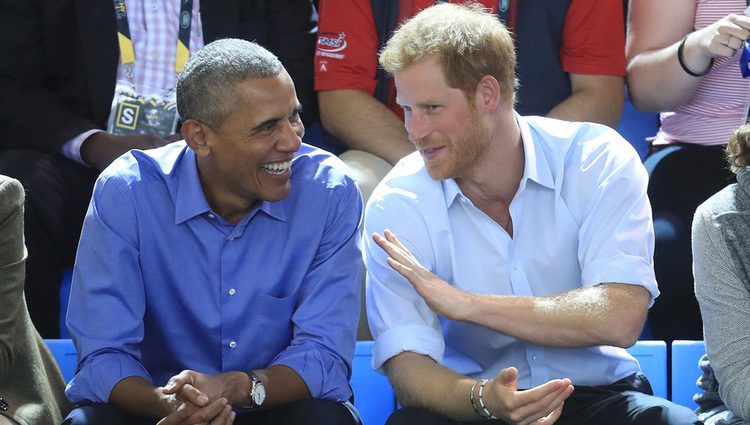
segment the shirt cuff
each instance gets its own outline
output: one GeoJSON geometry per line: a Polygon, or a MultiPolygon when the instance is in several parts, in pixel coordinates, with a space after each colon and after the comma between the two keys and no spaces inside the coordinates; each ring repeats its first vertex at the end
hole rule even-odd
{"type": "Polygon", "coordinates": [[[61,150],[63,155],[68,158],[73,160],[81,164],[88,166],[82,158],[81,155],[80,150],[83,143],[88,137],[96,133],[105,131],[98,129],[93,129],[85,132],[77,136],[66,143],[62,146],[61,150]]]}
{"type": "Polygon", "coordinates": [[[591,286],[603,283],[615,283],[630,284],[642,286],[648,290],[651,295],[649,307],[653,305],[655,299],[660,294],[656,281],[652,264],[647,261],[642,257],[625,255],[595,260],[582,271],[582,279],[584,286],[591,286]]]}
{"type": "Polygon", "coordinates": [[[312,348],[308,343],[300,345],[291,346],[274,359],[271,365],[284,365],[294,370],[303,380],[307,386],[312,397],[337,401],[349,400],[353,394],[348,382],[351,366],[347,366],[340,358],[319,349],[312,348]]]}
{"type": "Polygon", "coordinates": [[[443,364],[443,358],[445,349],[445,345],[443,337],[438,331],[431,327],[426,325],[406,325],[391,328],[379,334],[374,344],[372,360],[372,367],[380,373],[385,374],[382,368],[383,364],[391,358],[403,352],[408,351],[423,355],[429,356],[439,364],[443,364]]]}
{"type": "Polygon", "coordinates": [[[81,369],[75,375],[66,388],[65,393],[69,400],[75,404],[98,403],[108,403],[113,388],[122,380],[131,376],[140,376],[153,385],[152,377],[141,364],[129,355],[110,353],[87,359],[81,369]]]}

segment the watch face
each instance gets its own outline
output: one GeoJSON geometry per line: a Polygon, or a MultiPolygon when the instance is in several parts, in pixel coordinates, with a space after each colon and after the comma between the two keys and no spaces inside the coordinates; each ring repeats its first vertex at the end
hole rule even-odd
{"type": "Polygon", "coordinates": [[[253,400],[255,404],[259,406],[262,405],[265,399],[265,389],[262,383],[258,383],[257,385],[256,383],[253,393],[253,400]]]}

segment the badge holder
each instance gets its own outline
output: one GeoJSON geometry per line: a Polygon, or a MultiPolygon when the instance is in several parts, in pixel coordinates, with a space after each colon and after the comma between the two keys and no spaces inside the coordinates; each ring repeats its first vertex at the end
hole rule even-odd
{"type": "Polygon", "coordinates": [[[179,117],[177,113],[175,91],[171,90],[166,91],[154,90],[144,87],[136,87],[132,82],[118,81],[113,100],[107,128],[109,133],[122,136],[147,134],[151,133],[164,138],[175,134],[179,117]]]}

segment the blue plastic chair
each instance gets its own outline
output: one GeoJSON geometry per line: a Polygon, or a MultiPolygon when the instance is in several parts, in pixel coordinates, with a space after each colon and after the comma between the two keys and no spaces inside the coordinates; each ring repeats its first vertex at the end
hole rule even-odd
{"type": "Polygon", "coordinates": [[[671,379],[672,391],[672,401],[676,403],[695,410],[698,406],[693,400],[693,396],[700,391],[697,385],[697,381],[701,374],[698,364],[699,359],[705,352],[705,345],[704,341],[697,341],[677,340],[672,342],[672,375],[671,379]]]}
{"type": "Polygon", "coordinates": [[[660,123],[658,113],[651,113],[641,112],[636,109],[629,100],[629,96],[626,89],[624,106],[620,121],[616,129],[635,148],[642,160],[645,158],[648,150],[648,143],[647,138],[655,136],[658,131],[660,123]]]}
{"type": "Polygon", "coordinates": [[[77,360],[76,349],[71,339],[45,339],[45,342],[53,355],[61,371],[66,383],[70,381],[76,372],[77,360]]]}
{"type": "Polygon", "coordinates": [[[654,392],[655,396],[667,398],[667,349],[665,341],[652,341],[639,341],[633,346],[626,350],[639,361],[642,371],[648,378],[654,392]]]}
{"type": "Polygon", "coordinates": [[[354,395],[354,403],[359,411],[363,423],[367,425],[382,425],[396,408],[396,401],[394,393],[388,379],[374,370],[371,365],[373,341],[357,341],[355,351],[352,374],[350,382],[354,395]]]}

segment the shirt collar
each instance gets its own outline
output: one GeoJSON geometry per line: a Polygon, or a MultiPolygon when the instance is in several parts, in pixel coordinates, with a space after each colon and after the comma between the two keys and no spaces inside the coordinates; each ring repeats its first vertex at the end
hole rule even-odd
{"type": "Polygon", "coordinates": [[[197,167],[196,156],[194,152],[186,145],[181,156],[177,159],[178,163],[176,167],[177,173],[175,176],[177,188],[175,199],[175,224],[180,224],[194,217],[205,213],[210,212],[210,207],[204,195],[198,174],[197,167]]]}
{"type": "MultiPolygon", "coordinates": [[[[211,208],[204,194],[197,169],[196,154],[186,145],[182,154],[177,160],[179,164],[175,167],[178,171],[175,177],[177,186],[175,206],[175,224],[179,224],[200,215],[211,212],[211,208]]],[[[280,221],[285,221],[285,200],[275,202],[263,201],[257,206],[252,208],[246,218],[253,216],[258,210],[280,221]]],[[[244,217],[241,222],[246,221],[244,217]]]]}
{"type": "MultiPolygon", "coordinates": [[[[532,180],[547,188],[554,189],[554,183],[549,165],[545,157],[542,152],[538,152],[539,145],[534,143],[530,127],[524,118],[515,113],[516,119],[520,129],[524,152],[525,161],[524,172],[519,187],[519,192],[524,188],[528,179],[532,180]]],[[[459,195],[463,196],[460,188],[453,178],[441,181],[442,185],[446,204],[446,206],[450,206],[459,195]]]]}
{"type": "Polygon", "coordinates": [[[550,189],[554,189],[554,182],[550,168],[550,164],[542,151],[543,143],[537,142],[533,139],[531,128],[526,120],[515,112],[516,120],[520,129],[524,152],[525,160],[524,173],[519,188],[519,192],[525,185],[527,180],[530,179],[541,185],[550,189]]]}

